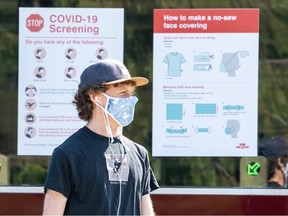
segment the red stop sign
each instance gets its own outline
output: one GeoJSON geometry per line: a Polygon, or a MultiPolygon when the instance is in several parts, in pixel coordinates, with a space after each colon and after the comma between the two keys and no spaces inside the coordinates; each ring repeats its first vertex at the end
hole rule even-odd
{"type": "Polygon", "coordinates": [[[26,27],[32,32],[39,32],[44,26],[44,19],[38,14],[31,14],[28,18],[27,16],[26,23],[26,27]]]}

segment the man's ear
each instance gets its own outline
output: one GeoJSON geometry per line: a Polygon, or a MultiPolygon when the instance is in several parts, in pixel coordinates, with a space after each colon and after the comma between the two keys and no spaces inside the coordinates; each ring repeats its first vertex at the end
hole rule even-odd
{"type": "Polygon", "coordinates": [[[90,92],[89,91],[88,95],[91,101],[95,103],[96,103],[95,96],[96,98],[97,94],[90,92]]]}
{"type": "Polygon", "coordinates": [[[280,158],[278,158],[277,161],[277,165],[278,169],[285,169],[286,168],[286,164],[285,161],[284,161],[280,158]]]}
{"type": "Polygon", "coordinates": [[[279,160],[283,167],[286,168],[287,164],[285,159],[283,158],[279,158],[279,160]]]}
{"type": "Polygon", "coordinates": [[[90,99],[94,104],[98,104],[99,105],[104,106],[106,102],[105,97],[100,93],[89,92],[88,95],[90,99]]]}
{"type": "Polygon", "coordinates": [[[281,158],[277,158],[277,161],[276,168],[280,170],[283,169],[283,165],[281,161],[281,158]]]}

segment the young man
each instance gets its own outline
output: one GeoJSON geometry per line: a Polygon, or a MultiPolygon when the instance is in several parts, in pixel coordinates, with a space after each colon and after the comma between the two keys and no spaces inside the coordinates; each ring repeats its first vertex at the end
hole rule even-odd
{"type": "Polygon", "coordinates": [[[282,136],[276,136],[274,137],[266,140],[260,145],[259,154],[266,157],[268,162],[267,179],[267,186],[270,188],[286,188],[287,186],[288,163],[288,140],[286,137],[282,136]]]}
{"type": "Polygon", "coordinates": [[[53,152],[44,188],[45,194],[43,215],[69,214],[78,215],[82,214],[91,215],[154,215],[150,193],[159,187],[149,163],[148,153],[145,148],[122,135],[122,128],[132,122],[134,113],[134,107],[137,101],[137,97],[133,95],[135,87],[147,84],[148,80],[142,77],[131,77],[127,69],[121,62],[114,60],[102,60],[84,70],[80,78],[80,83],[73,102],[77,108],[79,117],[87,122],[87,125],[80,129],[57,148],[53,152]]]}

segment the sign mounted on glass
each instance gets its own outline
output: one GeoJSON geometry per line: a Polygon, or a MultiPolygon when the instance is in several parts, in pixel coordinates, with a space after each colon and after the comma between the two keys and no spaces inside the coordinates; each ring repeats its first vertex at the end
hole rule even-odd
{"type": "Polygon", "coordinates": [[[153,85],[153,147],[152,152],[153,156],[257,156],[258,78],[259,26],[259,9],[154,9],[153,85]]]}
{"type": "Polygon", "coordinates": [[[124,9],[67,8],[19,8],[19,65],[18,134],[18,155],[51,155],[52,151],[59,145],[69,136],[85,124],[77,115],[76,107],[71,104],[77,89],[82,71],[88,66],[102,59],[111,58],[123,61],[123,40],[124,18],[124,9]]]}

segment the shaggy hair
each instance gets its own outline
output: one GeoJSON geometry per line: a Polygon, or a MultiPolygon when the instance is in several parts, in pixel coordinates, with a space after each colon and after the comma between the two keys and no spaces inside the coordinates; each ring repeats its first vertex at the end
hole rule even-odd
{"type": "Polygon", "coordinates": [[[83,88],[78,89],[74,97],[74,99],[72,103],[75,105],[78,112],[78,114],[79,118],[85,121],[88,121],[92,116],[93,107],[93,103],[90,99],[89,97],[89,93],[93,93],[96,94],[100,92],[105,92],[108,88],[108,86],[102,85],[97,85],[95,86],[83,88]]]}

